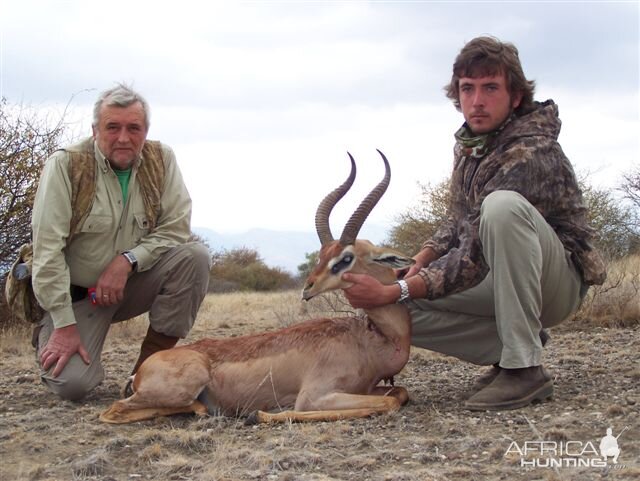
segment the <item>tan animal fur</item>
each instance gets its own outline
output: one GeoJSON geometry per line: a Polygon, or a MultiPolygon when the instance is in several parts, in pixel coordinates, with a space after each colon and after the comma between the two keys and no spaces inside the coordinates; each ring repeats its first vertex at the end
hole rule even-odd
{"type": "MultiPolygon", "coordinates": [[[[396,410],[409,399],[405,388],[381,386],[379,382],[391,378],[403,368],[409,357],[411,325],[407,307],[397,304],[368,310],[365,317],[352,317],[315,319],[275,331],[232,338],[209,338],[154,354],[143,363],[133,379],[133,395],[115,403],[100,416],[100,420],[109,423],[127,423],[172,414],[190,412],[204,414],[213,410],[225,415],[238,416],[254,413],[252,419],[258,422],[328,420],[362,417],[396,410]]],[[[381,249],[367,241],[324,238],[318,231],[323,241],[318,264],[308,278],[302,297],[308,299],[323,292],[349,287],[340,277],[344,272],[369,273],[388,285],[396,280],[394,269],[410,265],[413,261],[387,249],[381,249]]],[[[352,159],[351,183],[355,174],[355,164],[352,159]]],[[[387,160],[383,157],[387,171],[386,182],[390,174],[387,160]]]]}

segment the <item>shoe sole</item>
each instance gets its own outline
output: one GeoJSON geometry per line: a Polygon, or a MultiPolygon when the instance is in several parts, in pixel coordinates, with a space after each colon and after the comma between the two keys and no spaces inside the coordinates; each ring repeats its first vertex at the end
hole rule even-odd
{"type": "Polygon", "coordinates": [[[469,410],[474,411],[484,411],[488,410],[492,411],[517,409],[524,407],[537,401],[539,402],[543,402],[553,396],[553,382],[550,380],[528,395],[518,399],[497,403],[477,403],[466,401],[464,407],[469,410]]]}

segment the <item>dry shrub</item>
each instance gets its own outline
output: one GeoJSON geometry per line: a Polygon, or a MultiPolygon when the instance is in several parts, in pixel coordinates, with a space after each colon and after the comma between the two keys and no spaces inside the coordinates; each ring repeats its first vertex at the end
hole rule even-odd
{"type": "Polygon", "coordinates": [[[32,359],[33,348],[31,345],[32,325],[23,322],[4,326],[0,329],[0,353],[4,355],[10,355],[14,357],[24,356],[31,361],[32,359]]]}
{"type": "Polygon", "coordinates": [[[100,449],[86,457],[82,458],[74,462],[72,466],[73,479],[85,479],[88,477],[95,477],[103,475],[110,463],[108,454],[105,449],[100,449]]]}
{"type": "Polygon", "coordinates": [[[289,291],[289,296],[285,297],[280,305],[274,307],[274,313],[281,326],[287,326],[315,318],[342,316],[343,317],[355,315],[357,311],[351,307],[341,291],[335,291],[322,294],[308,301],[302,301],[299,292],[289,291]]]}
{"type": "Polygon", "coordinates": [[[640,324],[640,254],[635,254],[613,261],[608,265],[606,282],[601,286],[593,286],[590,290],[575,318],[580,323],[588,322],[605,327],[630,327],[640,324]]]}
{"type": "Polygon", "coordinates": [[[109,331],[109,339],[113,341],[124,341],[128,344],[134,340],[138,340],[142,341],[149,326],[148,315],[144,314],[125,321],[119,322],[112,325],[109,331]]]}

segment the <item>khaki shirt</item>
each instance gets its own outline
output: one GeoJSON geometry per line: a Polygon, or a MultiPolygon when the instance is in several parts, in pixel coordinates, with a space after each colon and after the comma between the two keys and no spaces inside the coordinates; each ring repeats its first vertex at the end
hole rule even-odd
{"type": "Polygon", "coordinates": [[[96,181],[96,194],[91,211],[78,232],[67,247],[71,216],[71,182],[69,176],[69,154],[64,151],[56,151],[45,163],[34,203],[32,222],[34,252],[33,267],[33,289],[40,305],[50,313],[55,327],[60,328],[76,323],[71,305],[70,284],[87,287],[94,287],[102,272],[115,256],[127,250],[132,251],[137,259],[139,272],[150,269],[162,254],[174,246],[185,243],[190,236],[191,200],[178,167],[173,151],[163,143],[162,151],[165,168],[164,190],[161,199],[161,209],[156,228],[150,233],[140,188],[136,180],[138,167],[145,158],[139,157],[134,164],[129,183],[128,202],[123,204],[122,190],[116,175],[98,147],[94,144],[98,165],[96,181]]]}

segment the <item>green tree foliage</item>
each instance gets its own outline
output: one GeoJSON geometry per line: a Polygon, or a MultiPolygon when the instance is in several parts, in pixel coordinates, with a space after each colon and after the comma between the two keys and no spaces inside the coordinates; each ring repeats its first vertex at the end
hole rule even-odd
{"type": "Polygon", "coordinates": [[[38,181],[44,162],[60,145],[62,137],[66,132],[66,126],[63,122],[64,116],[52,124],[49,120],[31,109],[20,106],[11,105],[3,97],[0,101],[0,173],[0,246],[0,271],[5,272],[13,260],[20,246],[31,239],[31,214],[38,181]]]}
{"type": "Polygon", "coordinates": [[[595,244],[607,258],[614,259],[623,257],[631,253],[637,247],[639,233],[636,225],[634,229],[634,216],[637,222],[637,213],[634,215],[634,209],[614,196],[613,191],[596,188],[588,184],[582,179],[580,184],[588,211],[589,223],[596,231],[595,244]]]}
{"type": "MultiPolygon", "coordinates": [[[[640,227],[639,223],[640,201],[640,168],[625,175],[620,188],[627,202],[615,196],[613,190],[599,189],[591,186],[587,181],[587,176],[578,179],[588,211],[589,222],[596,231],[595,244],[609,259],[620,258],[638,250],[640,245],[640,227]]],[[[416,204],[397,217],[395,224],[392,228],[388,242],[392,247],[411,255],[419,251],[423,242],[434,234],[440,224],[447,219],[447,211],[450,199],[449,192],[449,178],[437,184],[420,184],[421,194],[416,204]]]]}
{"type": "Polygon", "coordinates": [[[298,278],[300,282],[304,282],[308,277],[317,264],[319,256],[319,251],[315,251],[310,253],[305,253],[305,262],[297,266],[298,274],[298,278]]]}
{"type": "Polygon", "coordinates": [[[221,250],[212,252],[212,264],[209,290],[213,292],[226,292],[238,290],[245,291],[270,291],[290,288],[295,285],[295,281],[290,273],[282,269],[267,266],[256,251],[245,247],[228,250],[221,250]]]}
{"type": "Polygon", "coordinates": [[[632,234],[631,251],[636,253],[640,252],[640,164],[636,164],[631,170],[623,175],[620,190],[623,194],[623,197],[627,202],[630,207],[630,216],[627,223],[632,234]]]}
{"type": "Polygon", "coordinates": [[[429,183],[425,184],[419,183],[421,193],[415,205],[397,217],[389,235],[388,244],[393,248],[410,256],[415,254],[421,249],[423,242],[434,234],[441,223],[447,219],[447,213],[450,200],[449,185],[451,179],[446,179],[434,185],[429,183]]]}

